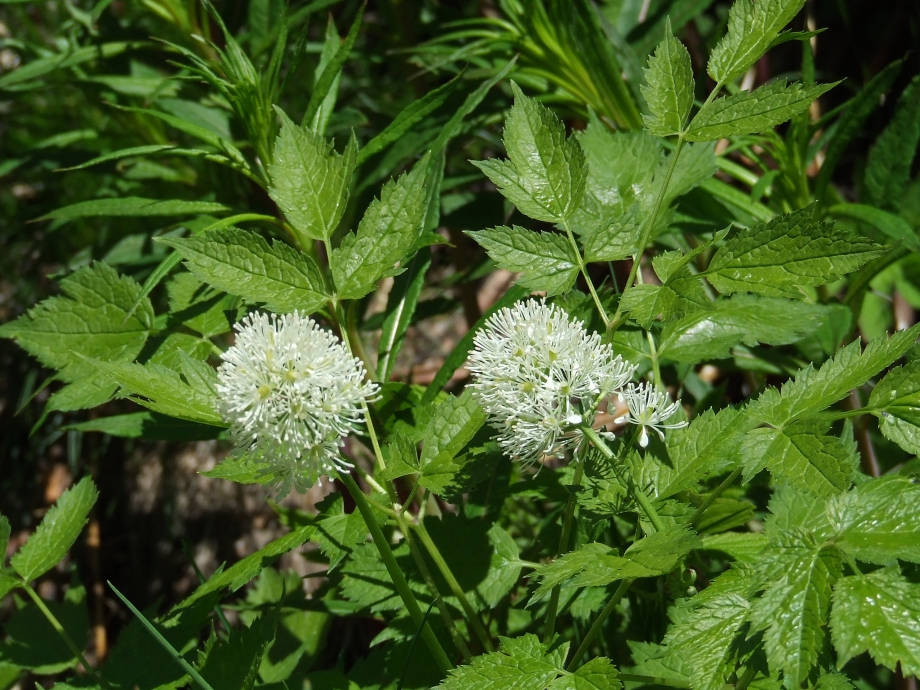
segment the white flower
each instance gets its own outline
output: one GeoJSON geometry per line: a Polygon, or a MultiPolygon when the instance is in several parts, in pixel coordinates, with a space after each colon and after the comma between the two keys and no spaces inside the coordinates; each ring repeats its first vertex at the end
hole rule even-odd
{"type": "Polygon", "coordinates": [[[352,431],[362,416],[362,402],[376,391],[375,384],[366,382],[364,367],[334,335],[320,328],[312,319],[296,312],[281,316],[253,313],[234,326],[237,332],[235,345],[222,354],[223,363],[218,369],[218,392],[222,417],[231,425],[231,436],[241,451],[250,453],[252,459],[266,464],[280,495],[286,495],[294,485],[301,491],[314,484],[321,476],[350,468],[340,454],[343,438],[352,431]]]}
{"type": "Polygon", "coordinates": [[[608,394],[621,388],[631,377],[635,367],[614,354],[610,346],[602,343],[599,335],[587,333],[581,322],[572,319],[562,310],[538,301],[526,301],[501,310],[492,316],[475,338],[468,366],[475,380],[471,387],[476,398],[499,431],[499,442],[508,456],[527,462],[535,462],[545,455],[561,456],[581,438],[576,428],[584,422],[592,423],[600,400],[608,394]]]}
{"type": "Polygon", "coordinates": [[[628,413],[615,419],[614,424],[626,422],[640,426],[639,445],[644,448],[648,446],[648,439],[647,428],[652,428],[657,432],[662,441],[664,441],[663,429],[675,429],[687,426],[688,422],[684,421],[672,423],[666,423],[680,408],[680,401],[671,402],[667,392],[658,389],[653,385],[641,382],[638,386],[631,384],[619,394],[619,400],[627,405],[628,413]]]}

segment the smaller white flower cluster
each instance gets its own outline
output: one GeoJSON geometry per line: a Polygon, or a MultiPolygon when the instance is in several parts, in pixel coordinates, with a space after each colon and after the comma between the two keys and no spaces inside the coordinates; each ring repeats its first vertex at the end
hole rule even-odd
{"type": "Polygon", "coordinates": [[[231,425],[231,435],[239,450],[248,453],[253,460],[266,463],[279,495],[286,495],[294,485],[303,491],[318,481],[321,475],[347,470],[351,467],[340,455],[343,437],[352,432],[363,415],[362,403],[376,392],[376,385],[366,381],[364,367],[335,336],[320,327],[311,319],[296,312],[280,316],[254,312],[235,325],[236,343],[222,355],[223,363],[218,369],[217,389],[222,417],[231,425]]]}
{"type": "Polygon", "coordinates": [[[599,404],[610,394],[617,393],[626,401],[630,413],[617,419],[618,423],[629,422],[640,426],[639,442],[644,448],[648,443],[647,426],[661,433],[661,428],[677,428],[687,423],[665,423],[679,407],[679,403],[669,403],[668,394],[645,384],[629,384],[636,367],[618,355],[595,333],[588,333],[581,322],[570,318],[563,310],[532,299],[500,310],[490,318],[475,338],[468,366],[475,379],[470,388],[499,434],[499,443],[509,456],[527,463],[534,463],[544,456],[561,457],[581,440],[580,424],[593,424],[599,404]]]}
{"type": "Polygon", "coordinates": [[[667,420],[671,419],[680,408],[679,401],[671,402],[668,393],[646,383],[640,383],[638,386],[630,383],[618,396],[619,401],[626,404],[628,412],[614,420],[614,423],[630,423],[639,425],[639,445],[644,448],[648,446],[648,438],[647,427],[656,431],[661,440],[665,440],[663,429],[675,429],[687,426],[688,422],[684,421],[668,423],[667,420]]]}

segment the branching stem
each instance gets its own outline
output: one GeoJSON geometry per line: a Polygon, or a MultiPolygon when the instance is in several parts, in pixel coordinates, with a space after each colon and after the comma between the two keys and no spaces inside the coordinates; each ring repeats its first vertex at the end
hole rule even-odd
{"type": "MultiPolygon", "coordinates": [[[[604,624],[626,592],[634,580],[630,579],[622,580],[622,581],[610,600],[589,629],[583,641],[573,655],[566,668],[572,670],[576,667],[580,659],[587,652],[594,640],[600,632],[604,624]]],[[[621,679],[627,680],[621,675],[621,679]]]]}
{"type": "Polygon", "coordinates": [[[587,272],[587,268],[578,245],[570,228],[568,222],[564,220],[562,224],[572,248],[574,254],[577,258],[580,271],[585,281],[596,306],[606,328],[610,327],[611,322],[599,298],[592,280],[587,272]]]}
{"type": "Polygon", "coordinates": [[[689,519],[688,523],[693,524],[697,522],[728,487],[732,485],[737,478],[742,474],[742,467],[739,467],[732,471],[714,491],[710,493],[689,519]]]}

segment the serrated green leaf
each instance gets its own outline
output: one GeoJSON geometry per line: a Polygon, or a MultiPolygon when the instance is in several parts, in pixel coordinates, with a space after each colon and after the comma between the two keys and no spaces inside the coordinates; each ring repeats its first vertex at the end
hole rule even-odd
{"type": "Polygon", "coordinates": [[[896,559],[920,563],[920,486],[906,476],[888,476],[863,483],[847,493],[834,498],[827,504],[827,514],[840,546],[855,558],[866,562],[884,565],[893,564],[896,559]]]}
{"type": "Polygon", "coordinates": [[[513,537],[496,522],[489,529],[487,535],[492,548],[488,573],[482,581],[477,584],[476,591],[488,608],[496,608],[514,587],[519,579],[522,567],[519,549],[513,537]]]}
{"type": "Polygon", "coordinates": [[[884,248],[866,238],[847,232],[836,230],[833,222],[812,222],[813,207],[810,206],[741,231],[722,245],[713,257],[704,275],[715,288],[724,294],[739,292],[751,292],[771,296],[801,297],[800,287],[823,285],[855,270],[884,252],[884,248]]]}
{"type": "Polygon", "coordinates": [[[154,363],[144,365],[124,362],[105,362],[98,360],[91,360],[93,364],[117,383],[128,397],[154,412],[185,420],[218,426],[226,426],[217,410],[217,395],[214,388],[216,373],[210,365],[185,356],[181,373],[154,363]]]}
{"type": "Polygon", "coordinates": [[[36,220],[70,220],[89,217],[142,217],[165,216],[187,216],[220,213],[231,210],[226,205],[213,202],[177,200],[162,200],[137,197],[121,197],[92,200],[81,202],[60,208],[41,216],[36,220]]]}
{"type": "Polygon", "coordinates": [[[61,495],[57,502],[47,513],[35,531],[28,540],[11,559],[11,567],[26,581],[31,581],[45,573],[61,561],[79,536],[88,519],[89,513],[98,498],[98,492],[90,477],[84,477],[81,481],[61,495]]]}
{"type": "Polygon", "coordinates": [[[637,220],[639,205],[635,203],[626,214],[610,218],[604,217],[605,222],[597,222],[584,237],[584,259],[586,263],[597,262],[614,261],[633,255],[637,250],[642,228],[637,220]]]}
{"type": "Polygon", "coordinates": [[[343,154],[336,153],[331,142],[307,128],[297,126],[278,108],[281,127],[274,144],[273,159],[268,169],[272,182],[269,193],[298,234],[305,247],[309,240],[327,240],[339,224],[348,202],[348,186],[356,164],[357,144],[353,136],[349,141],[343,154]]]}
{"type": "Polygon", "coordinates": [[[848,395],[851,390],[860,386],[901,357],[915,342],[920,332],[920,324],[907,330],[897,332],[888,339],[882,337],[872,340],[863,351],[858,340],[843,348],[833,357],[816,370],[810,365],[798,373],[795,379],[784,384],[781,390],[769,389],[747,407],[749,416],[779,428],[789,422],[823,410],[848,395]]]}
{"type": "Polygon", "coordinates": [[[764,630],[764,642],[768,660],[772,671],[782,670],[788,687],[798,688],[817,661],[825,640],[825,630],[833,585],[841,575],[842,559],[837,548],[812,545],[800,537],[788,535],[781,540],[772,543],[760,555],[758,566],[769,583],[761,597],[753,602],[750,618],[755,630],[764,630]]]}
{"type": "Polygon", "coordinates": [[[761,553],[767,545],[767,539],[762,533],[744,532],[722,532],[724,533],[703,536],[701,549],[716,551],[726,554],[735,560],[751,564],[757,563],[761,553]]]}
{"type": "Polygon", "coordinates": [[[876,663],[895,671],[900,663],[900,671],[906,676],[920,676],[920,584],[908,581],[896,567],[887,567],[868,574],[845,577],[838,583],[833,596],[833,608],[830,621],[832,639],[838,654],[838,667],[842,667],[855,656],[868,651],[876,663]]]}
{"type": "MultiPolygon", "coordinates": [[[[137,310],[128,318],[128,312],[139,297],[140,286],[129,277],[120,275],[105,263],[97,262],[77,271],[61,281],[60,286],[65,296],[48,298],[15,321],[0,326],[0,337],[10,337],[47,367],[57,369],[62,380],[72,382],[94,376],[96,370],[78,355],[109,360],[132,360],[139,354],[153,326],[154,314],[149,299],[141,299],[137,310]]],[[[106,401],[114,391],[109,387],[92,397],[96,405],[106,401]]]]}
{"type": "Polygon", "coordinates": [[[425,430],[420,461],[421,476],[418,483],[438,493],[461,467],[452,461],[486,422],[486,414],[473,397],[471,390],[466,389],[461,396],[450,396],[436,408],[425,430]]]}
{"type": "Polygon", "coordinates": [[[711,306],[711,301],[704,291],[701,279],[690,271],[690,263],[694,257],[705,249],[705,245],[685,254],[678,251],[666,252],[655,257],[652,261],[656,274],[661,281],[661,285],[646,284],[633,286],[624,292],[621,298],[620,307],[642,326],[647,329],[659,315],[664,323],[711,306]]]}
{"type": "Polygon", "coordinates": [[[426,188],[425,179],[429,157],[421,158],[409,173],[389,182],[383,187],[380,197],[371,203],[359,224],[357,232],[350,232],[344,237],[340,246],[333,251],[332,272],[339,298],[358,299],[371,292],[380,279],[397,274],[396,264],[404,261],[414,248],[423,231],[426,212],[426,188]]]}
{"type": "Polygon", "coordinates": [[[893,441],[912,454],[920,454],[920,361],[913,361],[903,366],[892,369],[879,383],[871,393],[868,406],[879,419],[879,428],[885,437],[893,441]]]}
{"type": "Polygon", "coordinates": [[[528,634],[519,638],[501,638],[501,651],[475,656],[469,664],[451,670],[448,677],[437,687],[446,690],[532,690],[544,688],[558,676],[564,672],[562,668],[568,645],[554,651],[548,651],[548,645],[540,643],[536,635],[528,634]]]}
{"type": "Polygon", "coordinates": [[[466,233],[487,250],[489,255],[499,267],[523,274],[517,283],[532,290],[546,291],[548,296],[562,293],[570,289],[578,276],[579,267],[578,258],[568,240],[560,234],[549,232],[534,232],[518,226],[500,226],[490,229],[466,233]]]}
{"type": "Polygon", "coordinates": [[[896,241],[903,242],[904,246],[916,252],[920,252],[920,240],[910,223],[899,216],[877,208],[863,204],[847,203],[841,203],[828,207],[827,212],[830,216],[846,218],[867,224],[896,241]]]}
{"type": "Polygon", "coordinates": [[[751,424],[738,410],[726,408],[716,413],[708,409],[691,421],[688,426],[670,431],[665,437],[669,463],[657,462],[656,493],[659,498],[665,498],[692,488],[701,480],[711,475],[723,472],[737,462],[739,440],[751,424]]]}
{"type": "Polygon", "coordinates": [[[729,12],[728,28],[727,33],[719,42],[711,53],[708,65],[708,73],[716,81],[724,84],[741,75],[763,55],[782,29],[788,24],[804,5],[804,0],[735,0],[729,12]]]}
{"type": "Polygon", "coordinates": [[[565,222],[575,211],[584,193],[587,168],[582,150],[575,138],[566,139],[564,126],[554,113],[536,101],[529,98],[512,82],[515,102],[506,119],[503,139],[509,160],[501,161],[494,159],[474,162],[521,212],[534,219],[549,222],[565,222]]]}
{"type": "Polygon", "coordinates": [[[821,323],[822,307],[794,300],[746,295],[736,295],[730,298],[714,302],[710,309],[698,311],[667,325],[662,333],[658,351],[659,357],[681,362],[695,363],[701,360],[726,358],[733,347],[741,343],[750,346],[758,343],[780,345],[794,342],[816,329],[821,323]]]}
{"type": "Polygon", "coordinates": [[[228,640],[218,640],[209,650],[200,671],[202,677],[215,688],[238,688],[242,690],[251,690],[256,682],[260,666],[267,648],[274,638],[278,617],[269,613],[263,613],[250,626],[237,630],[230,630],[228,640]]]}
{"type": "Polygon", "coordinates": [[[808,495],[820,498],[826,498],[846,490],[850,485],[858,463],[858,452],[854,444],[844,442],[839,437],[825,435],[829,425],[825,423],[808,421],[794,423],[782,428],[760,428],[749,432],[744,437],[741,450],[744,459],[745,479],[749,481],[753,476],[766,467],[775,478],[808,495]]]}
{"type": "Polygon", "coordinates": [[[734,670],[734,659],[739,641],[739,632],[747,619],[750,607],[747,596],[753,580],[749,570],[734,567],[716,579],[713,583],[690,602],[694,606],[693,610],[682,616],[680,621],[670,628],[664,639],[668,652],[682,656],[692,671],[691,678],[693,688],[701,690],[718,690],[734,670]]]}
{"type": "Polygon", "coordinates": [[[910,172],[920,138],[920,75],[916,75],[900,96],[893,119],[878,138],[869,152],[864,179],[864,199],[868,205],[894,209],[903,195],[910,176],[910,172]]]}
{"type": "Polygon", "coordinates": [[[665,36],[649,60],[649,66],[644,71],[647,84],[641,87],[642,94],[648,103],[650,114],[643,116],[646,129],[652,134],[658,136],[669,136],[683,133],[692,105],[695,86],[690,56],[683,44],[673,36],[669,20],[666,25],[665,36]]]}
{"type": "Polygon", "coordinates": [[[622,686],[617,670],[608,658],[598,657],[592,659],[576,670],[573,674],[560,677],[555,680],[548,686],[548,690],[619,690],[622,686]]]}
{"type": "MultiPolygon", "coordinates": [[[[785,122],[809,107],[812,102],[837,84],[802,84],[797,82],[787,85],[784,80],[778,80],[750,92],[742,92],[734,95],[718,98],[704,105],[690,123],[686,135],[688,141],[712,141],[739,135],[763,132],[785,122]]],[[[750,0],[737,0],[744,3],[750,0]]]]}
{"type": "Polygon", "coordinates": [[[231,294],[238,295],[249,301],[266,303],[268,309],[279,312],[299,310],[311,313],[328,300],[322,275],[314,262],[305,254],[277,240],[271,246],[257,233],[231,228],[182,239],[164,238],[159,241],[172,247],[185,258],[188,269],[202,281],[231,294]]]}
{"type": "Polygon", "coordinates": [[[653,577],[665,574],[674,569],[687,553],[700,545],[699,537],[687,526],[675,526],[649,535],[630,546],[621,557],[616,550],[599,543],[591,543],[581,548],[563,555],[552,562],[539,568],[540,585],[529,600],[528,607],[545,598],[557,584],[563,587],[590,587],[605,586],[617,580],[653,577]]]}

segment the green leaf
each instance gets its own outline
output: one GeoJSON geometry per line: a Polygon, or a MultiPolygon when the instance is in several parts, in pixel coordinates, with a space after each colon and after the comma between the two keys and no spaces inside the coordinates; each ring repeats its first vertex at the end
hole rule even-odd
{"type": "Polygon", "coordinates": [[[592,543],[561,556],[552,562],[537,569],[540,583],[527,605],[531,606],[545,598],[553,588],[560,585],[564,588],[605,586],[617,580],[654,577],[668,573],[676,567],[686,554],[700,545],[699,537],[686,526],[676,526],[650,535],[634,543],[621,557],[616,550],[599,543],[592,543]]]}
{"type": "Polygon", "coordinates": [[[422,452],[420,458],[421,477],[419,483],[437,493],[447,483],[460,468],[453,460],[472,439],[486,421],[486,414],[473,397],[471,390],[467,389],[461,396],[450,396],[436,408],[425,430],[422,452]]]}
{"type": "Polygon", "coordinates": [[[920,361],[914,361],[891,370],[879,383],[872,392],[869,399],[868,406],[879,419],[879,428],[885,437],[901,446],[905,450],[915,455],[920,454],[920,361]]]}
{"type": "Polygon", "coordinates": [[[154,363],[141,364],[122,362],[104,362],[96,359],[91,362],[118,384],[126,395],[139,404],[157,413],[190,421],[219,426],[226,426],[217,410],[217,394],[214,388],[216,373],[208,363],[193,360],[185,354],[181,373],[154,363]]]}
{"type": "MultiPolygon", "coordinates": [[[[69,382],[95,377],[97,372],[81,355],[110,361],[132,360],[140,353],[153,326],[154,314],[150,300],[140,297],[140,286],[129,277],[120,275],[107,264],[97,262],[77,271],[61,281],[60,286],[65,296],[46,299],[17,320],[0,326],[0,337],[10,337],[47,367],[58,369],[60,378],[69,382]],[[139,305],[131,317],[127,316],[137,300],[139,305]]],[[[115,391],[111,386],[101,386],[94,380],[93,392],[87,399],[91,406],[106,402],[115,391]]]]}
{"type": "Polygon", "coordinates": [[[665,438],[669,463],[657,462],[656,494],[660,498],[665,498],[692,488],[702,479],[724,471],[737,462],[740,439],[750,425],[746,418],[736,409],[726,408],[716,413],[710,408],[691,421],[687,427],[669,431],[665,438]]]}
{"type": "Polygon", "coordinates": [[[901,241],[907,247],[916,252],[920,252],[920,240],[911,225],[901,217],[874,207],[862,204],[843,203],[831,206],[827,209],[827,213],[832,216],[852,219],[869,225],[896,241],[901,241]]]}
{"type": "Polygon", "coordinates": [[[843,667],[849,660],[865,651],[869,652],[875,662],[894,671],[900,666],[900,671],[906,676],[920,676],[920,584],[908,581],[896,567],[887,567],[865,575],[850,576],[842,579],[835,589],[830,623],[833,642],[838,654],[837,667],[843,667]]]}
{"type": "Polygon", "coordinates": [[[652,134],[658,136],[669,136],[683,133],[693,102],[695,86],[690,56],[683,44],[673,36],[669,20],[665,29],[665,36],[650,59],[648,68],[644,70],[647,85],[641,87],[642,94],[648,103],[650,114],[643,116],[646,129],[652,134]]]}
{"type": "Polygon", "coordinates": [[[231,210],[227,206],[214,202],[175,200],[161,200],[138,197],[121,197],[85,201],[59,208],[40,217],[36,220],[71,220],[79,218],[107,216],[136,217],[175,216],[186,216],[219,213],[231,210]]]}
{"type": "Polygon", "coordinates": [[[249,301],[266,303],[268,309],[279,312],[299,310],[311,313],[328,301],[325,285],[318,267],[307,255],[279,241],[274,241],[271,246],[257,233],[231,228],[220,231],[212,231],[185,239],[161,238],[161,242],[176,249],[185,259],[188,269],[202,281],[228,293],[238,295],[249,301]]]}
{"type": "Polygon", "coordinates": [[[356,164],[357,144],[352,135],[342,155],[336,153],[332,143],[305,127],[298,127],[278,108],[278,114],[281,120],[281,129],[275,141],[272,162],[267,168],[272,181],[269,193],[297,232],[303,246],[309,246],[309,239],[327,241],[340,222],[348,201],[348,186],[356,164]]]}
{"type": "Polygon", "coordinates": [[[242,690],[252,690],[258,676],[259,669],[267,648],[274,638],[278,617],[269,613],[263,613],[248,627],[229,631],[229,640],[220,639],[211,647],[200,670],[201,676],[215,688],[238,688],[242,690]]]}
{"type": "Polygon", "coordinates": [[[897,332],[888,339],[882,337],[872,340],[863,351],[858,340],[843,348],[833,357],[816,370],[810,365],[798,373],[795,379],[784,384],[781,390],[769,389],[747,407],[747,413],[753,418],[780,428],[793,420],[805,417],[820,411],[840,400],[900,358],[916,342],[920,329],[919,325],[906,330],[897,332]]]}
{"type": "Polygon", "coordinates": [[[730,10],[727,33],[719,42],[711,53],[708,65],[708,73],[715,81],[725,84],[747,71],[766,51],[782,29],[788,24],[804,5],[804,0],[735,0],[730,10]]]}
{"type": "Polygon", "coordinates": [[[195,157],[199,156],[206,157],[216,155],[208,151],[193,149],[185,149],[169,144],[163,145],[151,145],[132,147],[118,150],[99,156],[79,165],[57,169],[61,172],[84,169],[108,161],[131,157],[147,156],[157,154],[168,156],[186,156],[195,157]]]}
{"type": "Polygon", "coordinates": [[[140,412],[104,417],[68,425],[64,430],[74,430],[86,432],[98,432],[121,438],[143,438],[149,440],[191,441],[213,439],[218,437],[222,430],[218,427],[181,420],[151,412],[140,412]]]}
{"type": "Polygon", "coordinates": [[[864,199],[868,205],[894,209],[903,195],[910,177],[911,166],[915,156],[920,138],[920,75],[916,75],[900,96],[893,119],[878,138],[869,152],[864,179],[864,199]]]}
{"type": "Polygon", "coordinates": [[[515,102],[507,117],[503,137],[509,161],[499,161],[495,159],[474,162],[521,212],[534,219],[549,222],[564,222],[575,212],[584,191],[587,169],[581,147],[575,139],[566,139],[564,126],[554,113],[536,101],[525,96],[512,81],[515,102]]]}
{"type": "Polygon", "coordinates": [[[488,573],[482,581],[477,584],[476,590],[488,608],[494,608],[499,606],[506,596],[513,590],[519,579],[522,567],[519,549],[513,537],[496,522],[488,530],[487,535],[492,548],[488,573]]]}
{"type": "Polygon", "coordinates": [[[90,477],[84,477],[81,481],[61,495],[57,502],[47,513],[35,531],[28,540],[11,559],[11,567],[26,581],[31,581],[47,572],[63,559],[80,534],[88,519],[89,513],[98,498],[98,492],[90,477]]]}
{"type": "Polygon", "coordinates": [[[636,253],[642,228],[637,219],[639,206],[637,204],[632,206],[626,214],[605,219],[606,222],[597,222],[585,236],[584,259],[586,263],[613,261],[621,259],[636,253]]]}
{"type": "Polygon", "coordinates": [[[206,286],[191,273],[183,272],[174,276],[166,285],[170,311],[170,318],[179,322],[184,326],[198,333],[205,339],[228,332],[231,328],[231,320],[228,320],[228,312],[233,313],[236,300],[206,286]]]}
{"type": "Polygon", "coordinates": [[[397,276],[389,293],[378,349],[378,362],[377,367],[378,379],[385,381],[389,379],[408,329],[411,324],[425,280],[426,273],[431,264],[431,252],[426,248],[417,253],[405,272],[397,276]]]}
{"type": "MultiPolygon", "coordinates": [[[[0,642],[0,663],[13,664],[35,675],[53,675],[74,668],[79,662],[60,634],[35,604],[30,602],[12,608],[11,614],[4,624],[5,641],[0,642]]],[[[73,586],[66,590],[62,601],[44,600],[44,604],[75,643],[82,648],[89,639],[89,616],[85,589],[81,586],[73,586]]],[[[84,687],[88,690],[102,690],[95,684],[84,687]]]]}
{"type": "Polygon", "coordinates": [[[716,551],[726,554],[735,560],[751,564],[757,563],[761,553],[767,545],[767,539],[762,533],[742,532],[724,532],[719,534],[703,536],[701,549],[716,551]]]}
{"type": "MultiPolygon", "coordinates": [[[[809,107],[812,102],[837,84],[803,84],[798,82],[787,85],[784,80],[778,80],[750,92],[742,92],[734,95],[718,98],[704,105],[693,119],[687,130],[686,137],[688,141],[712,141],[738,135],[763,132],[785,122],[809,107]]],[[[738,0],[737,4],[750,0],[738,0]]]]}
{"type": "Polygon", "coordinates": [[[692,672],[692,686],[699,690],[717,690],[724,684],[735,668],[734,660],[739,642],[739,632],[747,619],[750,608],[748,593],[752,583],[751,571],[742,568],[734,567],[721,575],[706,589],[689,602],[694,608],[680,617],[679,621],[670,628],[664,639],[669,653],[684,657],[692,672]]]}
{"type": "Polygon", "coordinates": [[[12,71],[5,74],[0,78],[0,89],[4,89],[45,75],[58,69],[75,66],[96,59],[103,59],[116,56],[124,52],[149,45],[147,42],[110,42],[97,45],[92,45],[79,48],[63,53],[33,60],[12,71]]]}
{"type": "Polygon", "coordinates": [[[868,481],[845,494],[836,497],[827,505],[827,514],[840,546],[853,557],[866,562],[884,565],[891,565],[898,559],[920,564],[920,486],[907,477],[894,475],[868,481]]]}
{"type": "Polygon", "coordinates": [[[555,680],[548,686],[548,690],[620,690],[622,683],[619,679],[617,670],[608,658],[599,657],[592,659],[576,670],[573,674],[560,677],[555,680]]]}
{"type": "Polygon", "coordinates": [[[351,231],[344,237],[340,246],[332,252],[332,273],[339,297],[345,299],[358,299],[372,291],[380,279],[397,274],[396,264],[405,260],[411,253],[422,234],[426,211],[426,191],[425,178],[429,159],[427,155],[416,163],[411,172],[387,183],[382,189],[380,198],[371,203],[360,222],[356,233],[351,231]]]}
{"type": "Polygon", "coordinates": [[[499,267],[523,274],[517,283],[531,290],[546,291],[548,296],[562,293],[570,289],[578,276],[579,260],[567,238],[558,233],[530,231],[519,226],[500,226],[490,229],[466,233],[487,250],[489,255],[499,267]]]}
{"type": "Polygon", "coordinates": [[[722,293],[751,292],[776,297],[802,297],[801,287],[823,285],[855,270],[884,252],[884,248],[863,237],[835,229],[834,222],[812,222],[813,206],[802,209],[740,231],[717,250],[704,274],[709,282],[722,293]]]}
{"type": "Polygon", "coordinates": [[[658,350],[659,357],[681,362],[695,363],[702,360],[726,358],[733,347],[741,343],[750,346],[759,343],[778,345],[794,342],[817,328],[821,324],[822,307],[794,300],[746,295],[737,295],[713,303],[710,309],[693,313],[664,327],[658,350]]]}
{"type": "Polygon", "coordinates": [[[328,95],[337,84],[337,80],[344,64],[350,54],[358,35],[364,13],[364,5],[361,5],[345,39],[325,66],[321,75],[319,75],[315,84],[306,110],[303,117],[302,125],[313,121],[328,95]]]}
{"type": "Polygon", "coordinates": [[[568,644],[549,652],[549,645],[541,643],[535,635],[528,634],[518,638],[501,638],[501,651],[475,656],[469,664],[451,670],[448,677],[437,687],[447,690],[531,690],[545,687],[562,673],[568,644]]]}
{"type": "Polygon", "coordinates": [[[656,274],[663,283],[659,285],[647,284],[633,286],[623,293],[620,303],[621,308],[642,326],[647,329],[659,315],[663,324],[693,312],[708,308],[712,304],[705,292],[699,277],[691,272],[690,263],[694,257],[705,249],[705,245],[685,254],[677,251],[663,253],[655,257],[652,261],[656,274]]]}
{"type": "Polygon", "coordinates": [[[834,547],[817,546],[801,538],[789,535],[767,547],[760,555],[759,568],[769,583],[764,592],[753,604],[750,617],[755,630],[765,630],[764,643],[772,673],[782,669],[788,687],[798,688],[817,661],[825,640],[825,630],[833,585],[841,575],[842,561],[839,551],[834,547]]]}
{"type": "Polygon", "coordinates": [[[782,428],[761,428],[748,432],[743,440],[741,453],[744,457],[744,477],[747,482],[765,466],[775,478],[808,495],[820,498],[826,498],[846,490],[850,486],[858,464],[858,452],[854,443],[848,443],[837,437],[825,435],[829,425],[821,422],[806,421],[794,423],[782,428]]]}

